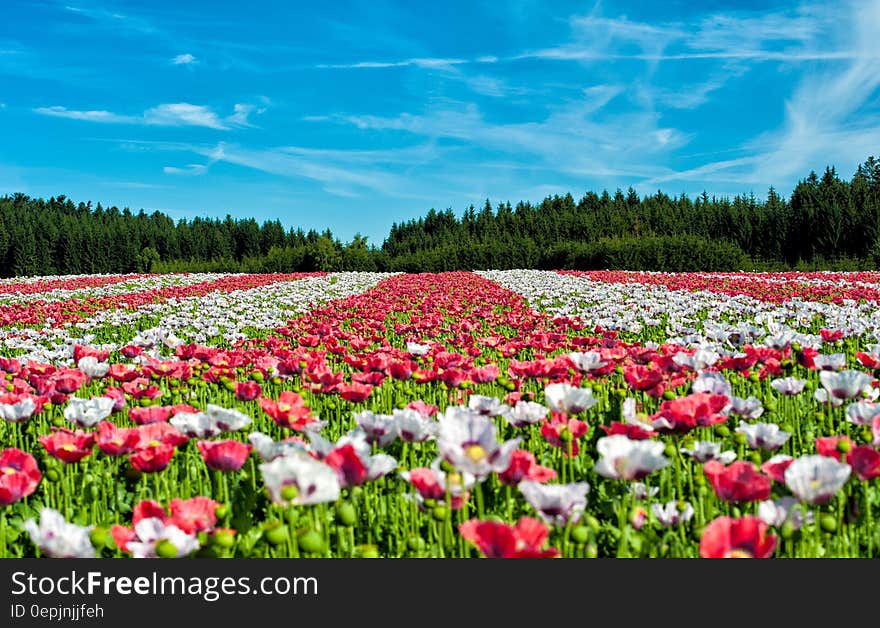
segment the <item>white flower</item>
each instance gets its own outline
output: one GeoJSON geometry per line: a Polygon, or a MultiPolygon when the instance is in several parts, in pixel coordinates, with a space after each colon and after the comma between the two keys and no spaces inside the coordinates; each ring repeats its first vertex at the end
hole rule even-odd
{"type": "Polygon", "coordinates": [[[277,442],[267,435],[260,432],[252,432],[248,434],[248,439],[261,459],[266,462],[272,461],[276,458],[293,454],[298,452],[305,453],[308,449],[303,443],[295,441],[283,441],[277,442]]]}
{"type": "Polygon", "coordinates": [[[32,541],[45,555],[55,558],[96,558],[96,552],[90,540],[90,532],[93,526],[84,527],[67,522],[61,514],[52,508],[42,508],[40,512],[40,520],[38,525],[34,519],[29,519],[23,523],[24,528],[29,534],[32,541]]]}
{"type": "Polygon", "coordinates": [[[421,344],[413,342],[406,342],[406,348],[409,353],[413,355],[420,356],[427,354],[431,350],[431,345],[425,344],[421,344]]]}
{"type": "Polygon", "coordinates": [[[822,370],[838,371],[844,368],[846,361],[846,356],[842,353],[837,353],[835,354],[821,354],[814,357],[813,362],[817,369],[822,370]]]}
{"type": "Polygon", "coordinates": [[[459,471],[470,473],[478,478],[484,478],[493,472],[503,472],[509,465],[512,454],[522,440],[519,436],[500,445],[496,439],[496,426],[492,420],[478,414],[467,408],[450,407],[439,416],[439,431],[437,437],[437,445],[440,456],[459,471]]]}
{"type": "Polygon", "coordinates": [[[601,457],[594,467],[594,471],[607,478],[629,480],[640,479],[672,463],[663,454],[665,448],[664,443],[646,440],[639,441],[630,439],[623,434],[601,437],[597,442],[597,451],[601,457]]]}
{"type": "Polygon", "coordinates": [[[219,426],[204,413],[200,412],[195,413],[183,412],[179,412],[170,419],[169,423],[182,433],[191,438],[209,438],[223,433],[219,426]]]}
{"type": "Polygon", "coordinates": [[[115,401],[107,397],[97,397],[90,399],[84,399],[75,397],[71,397],[63,413],[68,420],[81,427],[91,427],[110,416],[114,407],[115,401]]]}
{"type": "Polygon", "coordinates": [[[277,458],[270,462],[259,465],[265,485],[274,503],[284,505],[307,505],[336,501],[340,493],[340,484],[336,470],[304,453],[297,452],[277,458]],[[284,489],[291,485],[297,490],[288,492],[284,489]]]}
{"type": "Polygon", "coordinates": [[[15,423],[24,422],[32,416],[37,406],[31,397],[26,397],[12,404],[0,403],[0,418],[8,422],[15,423]]]}
{"type": "Polygon", "coordinates": [[[703,372],[693,382],[691,388],[691,392],[696,393],[701,393],[720,394],[731,398],[732,389],[730,384],[722,374],[715,372],[703,372]]]}
{"type": "Polygon", "coordinates": [[[156,517],[149,517],[140,520],[133,528],[137,539],[129,541],[125,544],[134,558],[157,558],[157,545],[162,541],[168,541],[174,548],[176,552],[175,557],[182,557],[188,555],[200,547],[199,541],[195,535],[187,534],[175,525],[167,525],[160,519],[156,517]]]}
{"type": "Polygon", "coordinates": [[[220,406],[212,404],[207,404],[206,415],[224,432],[231,432],[238,431],[252,423],[252,418],[237,410],[224,408],[220,406]]]}
{"type": "Polygon", "coordinates": [[[730,412],[746,419],[753,420],[758,418],[763,414],[764,410],[760,400],[752,395],[745,399],[735,396],[731,398],[731,407],[730,412]]]}
{"type": "Polygon", "coordinates": [[[401,440],[405,442],[424,442],[434,438],[439,430],[439,423],[433,418],[424,416],[415,410],[407,408],[408,409],[394,409],[392,416],[395,422],[396,431],[401,440]]]}
{"type": "Polygon", "coordinates": [[[568,354],[568,357],[577,369],[583,372],[587,372],[605,367],[607,363],[603,360],[598,352],[592,351],[586,352],[573,352],[568,354]]]}
{"type": "Polygon", "coordinates": [[[721,452],[722,444],[708,441],[698,441],[693,444],[693,449],[681,448],[681,452],[692,457],[696,461],[700,463],[704,463],[710,460],[717,460],[726,465],[736,459],[736,453],[732,451],[721,452]]]}
{"type": "Polygon", "coordinates": [[[498,416],[504,414],[509,408],[497,398],[474,394],[469,397],[468,404],[469,408],[478,414],[485,416],[498,416]]]}
{"type": "Polygon", "coordinates": [[[519,428],[542,421],[546,416],[549,410],[546,406],[535,402],[520,400],[513,407],[508,409],[502,416],[510,425],[519,428]]]}
{"type": "Polygon", "coordinates": [[[381,414],[374,414],[370,409],[354,414],[354,419],[358,425],[364,432],[368,443],[375,443],[379,447],[384,447],[394,441],[398,435],[397,430],[397,422],[393,416],[381,414]]]}
{"type": "Polygon", "coordinates": [[[655,503],[651,505],[652,511],[659,522],[665,527],[672,527],[689,521],[693,516],[695,511],[689,502],[681,503],[674,500],[666,503],[665,506],[655,503]]]}
{"type": "Polygon", "coordinates": [[[815,398],[821,403],[830,403],[834,406],[840,406],[846,400],[861,396],[876,399],[878,391],[872,388],[873,377],[864,372],[853,370],[837,371],[820,371],[819,376],[823,389],[815,390],[815,398]]]}
{"type": "Polygon", "coordinates": [[[629,487],[629,492],[636,500],[643,500],[656,495],[660,490],[658,486],[647,487],[647,485],[641,482],[632,482],[629,487]]]}
{"type": "Polygon", "coordinates": [[[806,523],[812,523],[814,514],[808,511],[805,515],[798,506],[798,500],[790,496],[785,496],[780,499],[763,501],[758,506],[757,516],[768,525],[779,528],[787,521],[791,523],[795,530],[799,529],[806,523]]]}
{"type": "Polygon", "coordinates": [[[805,455],[796,459],[789,465],[784,474],[785,484],[800,501],[815,504],[824,504],[831,500],[847,481],[851,473],[851,467],[833,458],[819,455],[805,455]]]}
{"type": "Polygon", "coordinates": [[[103,377],[109,372],[109,364],[105,362],[100,362],[95,356],[84,356],[78,361],[77,366],[78,369],[91,379],[98,379],[103,377]]]}
{"type": "Polygon", "coordinates": [[[524,480],[519,483],[518,487],[525,498],[545,522],[564,528],[569,523],[577,523],[586,507],[587,497],[590,487],[588,483],[582,482],[567,484],[543,484],[529,480],[524,480]]]}
{"type": "Polygon", "coordinates": [[[770,384],[778,393],[785,395],[795,395],[802,392],[807,382],[804,380],[793,377],[773,379],[770,384]]]}
{"type": "Polygon", "coordinates": [[[763,423],[758,423],[751,425],[741,420],[735,432],[744,434],[748,445],[752,448],[774,451],[780,447],[791,437],[790,433],[781,430],[779,426],[775,424],[763,423]]]}
{"type": "Polygon", "coordinates": [[[578,414],[584,412],[598,402],[593,396],[591,389],[575,387],[564,383],[558,383],[549,385],[545,387],[545,398],[551,409],[568,414],[578,414]]]}
{"type": "Polygon", "coordinates": [[[871,425],[873,419],[880,414],[880,405],[873,402],[865,401],[860,401],[848,405],[846,411],[848,417],[848,421],[857,425],[871,425]]]}

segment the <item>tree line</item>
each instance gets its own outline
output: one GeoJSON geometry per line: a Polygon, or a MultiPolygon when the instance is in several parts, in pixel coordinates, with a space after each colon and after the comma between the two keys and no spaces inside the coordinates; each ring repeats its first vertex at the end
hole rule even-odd
{"type": "Polygon", "coordinates": [[[157,210],[150,213],[73,201],[63,195],[46,200],[19,194],[0,196],[0,274],[4,276],[146,272],[275,272],[346,270],[427,272],[487,268],[598,268],[682,271],[687,270],[773,270],[809,268],[868,269],[880,265],[880,161],[870,156],[847,181],[829,165],[820,178],[814,171],[799,181],[787,199],[771,187],[764,199],[751,194],[731,197],[668,195],[661,191],[641,197],[634,189],[585,193],[577,202],[571,194],[549,196],[535,204],[528,202],[491,204],[488,198],[480,210],[471,205],[459,218],[452,209],[428,211],[423,217],[392,225],[382,245],[372,245],[360,234],[345,244],[331,232],[283,226],[279,219],[259,223],[252,218],[194,218],[175,221],[157,210]]]}

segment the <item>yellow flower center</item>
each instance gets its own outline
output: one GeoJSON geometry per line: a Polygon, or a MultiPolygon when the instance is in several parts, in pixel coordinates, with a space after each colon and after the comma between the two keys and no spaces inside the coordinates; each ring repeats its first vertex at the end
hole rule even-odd
{"type": "Polygon", "coordinates": [[[61,450],[68,451],[72,452],[77,450],[76,446],[72,444],[68,443],[69,444],[62,445],[60,448],[61,450]]]}
{"type": "Polygon", "coordinates": [[[0,471],[5,475],[10,475],[14,474],[18,471],[17,470],[11,467],[3,467],[0,471]]]}
{"type": "Polygon", "coordinates": [[[753,555],[748,551],[744,549],[740,548],[734,548],[727,551],[724,558],[753,558],[753,555]]]}
{"type": "Polygon", "coordinates": [[[464,448],[464,452],[466,457],[470,460],[475,463],[479,462],[483,460],[487,457],[487,453],[485,449],[480,445],[474,444],[475,445],[470,445],[464,448]]]}

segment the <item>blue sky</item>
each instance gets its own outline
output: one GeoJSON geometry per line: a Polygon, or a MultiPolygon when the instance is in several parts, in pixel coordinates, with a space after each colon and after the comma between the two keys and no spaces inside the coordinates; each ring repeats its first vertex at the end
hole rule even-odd
{"type": "Polygon", "coordinates": [[[380,245],[391,224],[423,215],[429,208],[462,210],[474,203],[541,199],[550,194],[633,187],[641,193],[765,194],[771,184],[785,196],[806,173],[833,165],[847,178],[866,157],[880,153],[880,0],[845,2],[579,2],[534,0],[443,2],[338,1],[334,2],[127,0],[6,0],[0,12],[0,194],[18,192],[165,212],[175,218],[232,214],[320,230],[328,227],[345,242],[359,232],[380,245]]]}

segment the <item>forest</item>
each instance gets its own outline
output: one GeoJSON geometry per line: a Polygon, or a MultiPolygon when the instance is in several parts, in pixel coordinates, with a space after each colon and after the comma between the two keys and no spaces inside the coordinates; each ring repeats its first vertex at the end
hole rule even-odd
{"type": "Polygon", "coordinates": [[[641,196],[633,189],[585,193],[578,201],[570,194],[549,196],[535,204],[528,201],[491,203],[488,198],[480,208],[470,206],[458,216],[452,209],[430,209],[424,216],[391,226],[382,244],[371,244],[360,234],[344,243],[329,230],[307,230],[275,220],[262,222],[242,217],[173,219],[158,211],[147,212],[74,201],[64,195],[42,200],[19,193],[0,197],[0,277],[147,272],[279,272],[334,270],[433,272],[452,270],[532,268],[549,269],[619,269],[672,271],[706,271],[820,269],[854,270],[877,268],[880,263],[880,162],[872,156],[859,165],[849,180],[840,177],[832,165],[820,176],[811,171],[786,198],[771,187],[763,199],[751,194],[731,197],[670,195],[661,191],[641,196]]]}

